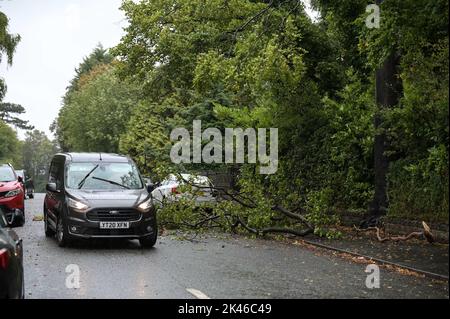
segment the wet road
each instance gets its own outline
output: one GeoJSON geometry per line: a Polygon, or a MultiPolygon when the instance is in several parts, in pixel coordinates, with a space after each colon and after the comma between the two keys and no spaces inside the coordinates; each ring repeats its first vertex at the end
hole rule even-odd
{"type": "Polygon", "coordinates": [[[402,275],[382,268],[380,279],[381,287],[377,289],[366,289],[366,265],[354,263],[344,259],[326,254],[319,254],[306,248],[277,242],[230,237],[216,238],[212,236],[201,239],[197,242],[183,241],[170,236],[160,237],[154,249],[141,250],[137,241],[98,241],[79,244],[71,248],[59,248],[54,239],[45,238],[42,221],[33,221],[33,217],[42,215],[43,195],[38,193],[35,199],[26,201],[27,221],[24,227],[16,230],[24,239],[26,298],[196,298],[200,297],[221,298],[448,298],[448,285],[428,279],[402,275]],[[69,265],[75,265],[79,270],[79,288],[72,288],[74,271],[69,265]]]}

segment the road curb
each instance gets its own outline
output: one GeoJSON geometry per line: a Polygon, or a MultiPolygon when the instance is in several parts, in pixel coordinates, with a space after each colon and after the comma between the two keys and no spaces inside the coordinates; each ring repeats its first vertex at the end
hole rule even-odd
{"type": "Polygon", "coordinates": [[[430,278],[441,280],[449,281],[449,277],[445,275],[435,273],[423,270],[418,269],[408,266],[385,260],[378,258],[365,255],[346,250],[334,247],[308,240],[302,239],[302,241],[308,244],[325,249],[334,251],[351,255],[357,257],[362,257],[366,259],[371,260],[384,265],[389,265],[401,268],[418,273],[430,278]]]}

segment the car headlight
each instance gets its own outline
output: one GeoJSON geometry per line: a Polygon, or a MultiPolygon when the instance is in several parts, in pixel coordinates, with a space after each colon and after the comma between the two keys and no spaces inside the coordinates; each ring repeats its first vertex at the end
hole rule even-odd
{"type": "Polygon", "coordinates": [[[22,189],[20,188],[18,189],[12,190],[7,193],[6,194],[4,197],[13,197],[22,193],[22,189]]]}
{"type": "Polygon", "coordinates": [[[89,206],[79,201],[69,198],[68,199],[68,206],[74,210],[80,212],[85,212],[89,207],[89,206]]]}
{"type": "Polygon", "coordinates": [[[153,206],[152,198],[149,198],[137,206],[137,209],[142,212],[147,212],[151,210],[153,206]]]}

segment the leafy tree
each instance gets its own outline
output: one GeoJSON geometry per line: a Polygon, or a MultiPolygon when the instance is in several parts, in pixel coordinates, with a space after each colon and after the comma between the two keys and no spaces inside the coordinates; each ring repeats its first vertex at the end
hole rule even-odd
{"type": "Polygon", "coordinates": [[[68,86],[67,91],[65,97],[67,100],[71,93],[77,90],[79,86],[81,77],[89,73],[96,67],[99,65],[105,65],[110,64],[113,60],[113,55],[109,54],[108,50],[103,48],[102,44],[98,44],[90,54],[83,59],[82,63],[80,63],[79,67],[75,69],[75,77],[70,81],[70,85],[68,86]]]}
{"type": "Polygon", "coordinates": [[[17,114],[23,114],[25,113],[25,109],[20,105],[12,103],[0,103],[0,120],[1,120],[6,123],[10,124],[19,128],[27,130],[33,129],[33,126],[29,125],[27,121],[23,120],[16,116],[14,115],[17,114]]]}
{"type": "Polygon", "coordinates": [[[38,130],[34,130],[26,133],[22,148],[23,168],[33,180],[34,187],[36,192],[44,192],[47,181],[47,175],[49,170],[49,166],[53,155],[58,152],[58,149],[55,142],[48,139],[44,132],[38,130]]]}
{"type": "Polygon", "coordinates": [[[137,87],[119,80],[115,75],[113,65],[99,64],[89,72],[80,77],[77,90],[72,92],[60,111],[57,121],[59,143],[64,151],[69,151],[118,152],[120,135],[124,132],[132,111],[138,102],[139,92],[137,87]]]}
{"type": "Polygon", "coordinates": [[[13,60],[13,56],[16,48],[21,39],[19,35],[9,33],[8,30],[9,19],[4,13],[0,11],[0,61],[1,63],[5,54],[6,56],[8,65],[11,65],[13,60]]]}
{"type": "MultiPolygon", "coordinates": [[[[382,107],[376,114],[378,125],[375,136],[382,142],[384,150],[383,157],[390,162],[390,171],[387,190],[391,208],[388,213],[392,215],[412,216],[445,216],[448,209],[448,192],[443,190],[448,184],[448,169],[435,167],[435,163],[448,163],[448,17],[448,1],[408,1],[386,0],[381,2],[381,27],[377,29],[366,29],[364,22],[365,17],[364,8],[371,1],[339,1],[317,0],[313,2],[321,11],[326,23],[331,26],[334,33],[352,54],[363,62],[365,72],[360,72],[362,82],[374,77],[375,71],[388,61],[395,62],[396,66],[394,77],[403,85],[395,90],[395,100],[387,107],[382,107]],[[411,173],[420,167],[420,173],[411,173]],[[417,176],[429,176],[423,180],[417,176]],[[425,208],[424,203],[431,204],[425,208]],[[437,160],[438,153],[441,157],[437,160]]],[[[352,63],[353,69],[361,64],[352,63]]]]}
{"type": "MultiPolygon", "coordinates": [[[[23,129],[32,129],[32,126],[28,125],[28,121],[24,121],[14,115],[18,114],[23,114],[25,111],[23,107],[19,105],[11,103],[4,103],[3,100],[6,94],[7,88],[3,78],[0,77],[0,120],[7,123],[23,129]]],[[[9,22],[8,18],[4,13],[0,11],[0,64],[2,61],[4,56],[6,55],[8,65],[11,65],[13,61],[13,56],[17,46],[21,39],[19,35],[12,34],[8,32],[8,26],[9,22]]]]}
{"type": "Polygon", "coordinates": [[[161,162],[168,163],[169,161],[168,156],[171,144],[167,133],[167,127],[164,126],[162,120],[153,114],[157,106],[145,104],[145,102],[141,102],[133,111],[133,113],[120,139],[120,152],[132,156],[141,169],[142,173],[155,176],[155,171],[161,162]]]}
{"type": "Polygon", "coordinates": [[[66,92],[63,98],[63,104],[58,117],[53,122],[50,127],[50,130],[54,133],[59,144],[63,150],[67,151],[70,147],[64,139],[67,134],[65,128],[60,127],[60,122],[61,114],[65,112],[68,104],[70,104],[72,95],[78,90],[79,86],[95,77],[94,75],[97,74],[106,68],[106,66],[112,62],[113,58],[104,47],[100,44],[87,56],[86,56],[75,71],[75,75],[66,90],[66,92]],[[82,79],[83,83],[79,83],[82,79]]]}
{"type": "Polygon", "coordinates": [[[10,127],[6,124],[0,120],[0,163],[12,163],[16,169],[21,168],[22,166],[21,154],[22,148],[22,143],[18,138],[16,132],[10,127]]]}
{"type": "MultiPolygon", "coordinates": [[[[369,30],[364,23],[368,1],[356,0],[331,1],[317,0],[312,2],[322,15],[318,23],[311,22],[299,1],[145,0],[140,2],[124,1],[122,6],[129,23],[122,41],[110,52],[118,59],[106,65],[101,58],[92,59],[94,67],[85,61],[88,71],[77,77],[67,95],[55,126],[61,146],[69,150],[120,151],[131,155],[146,174],[160,175],[168,171],[203,170],[205,166],[196,164],[176,166],[168,159],[170,131],[176,127],[191,128],[193,119],[202,119],[203,128],[216,127],[222,130],[227,127],[275,127],[279,129],[279,171],[272,176],[258,175],[258,164],[239,165],[231,196],[235,201],[224,201],[214,209],[221,227],[230,230],[239,227],[256,234],[289,229],[292,233],[303,234],[313,231],[320,235],[334,236],[333,224],[338,223],[339,212],[351,209],[367,209],[374,195],[374,146],[377,136],[383,135],[388,143],[383,156],[389,158],[388,193],[390,200],[389,214],[411,218],[426,216],[430,219],[448,217],[448,127],[448,32],[447,1],[384,0],[382,7],[382,28],[369,30]],[[394,107],[379,110],[374,98],[376,91],[375,72],[393,52],[399,54],[397,74],[403,85],[394,107]],[[308,228],[304,233],[292,231],[300,222],[308,228]],[[381,116],[382,125],[376,126],[373,119],[381,116]]],[[[192,225],[191,221],[205,216],[187,203],[170,207],[161,215],[169,222],[192,225]]],[[[219,170],[222,166],[207,166],[219,170]]]]}

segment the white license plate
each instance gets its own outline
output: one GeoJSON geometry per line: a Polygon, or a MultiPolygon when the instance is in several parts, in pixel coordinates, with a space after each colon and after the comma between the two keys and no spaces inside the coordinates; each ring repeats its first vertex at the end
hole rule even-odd
{"type": "Polygon", "coordinates": [[[100,222],[100,229],[129,229],[129,226],[130,228],[129,222],[100,222]]]}

